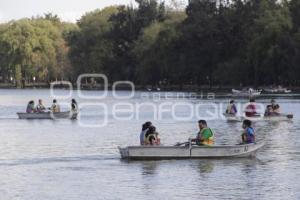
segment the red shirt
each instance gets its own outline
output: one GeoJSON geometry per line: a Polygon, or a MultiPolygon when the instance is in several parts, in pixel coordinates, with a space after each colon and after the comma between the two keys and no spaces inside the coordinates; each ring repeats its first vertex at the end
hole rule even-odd
{"type": "Polygon", "coordinates": [[[256,110],[256,106],[253,104],[249,104],[246,108],[246,112],[245,113],[247,117],[252,117],[257,114],[256,110]]]}

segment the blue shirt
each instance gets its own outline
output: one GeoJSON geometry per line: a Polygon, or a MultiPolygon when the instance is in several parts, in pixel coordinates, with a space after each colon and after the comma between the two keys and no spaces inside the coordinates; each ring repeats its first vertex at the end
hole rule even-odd
{"type": "Polygon", "coordinates": [[[246,135],[247,139],[246,143],[254,143],[255,141],[255,133],[253,128],[249,127],[246,129],[246,135]]]}

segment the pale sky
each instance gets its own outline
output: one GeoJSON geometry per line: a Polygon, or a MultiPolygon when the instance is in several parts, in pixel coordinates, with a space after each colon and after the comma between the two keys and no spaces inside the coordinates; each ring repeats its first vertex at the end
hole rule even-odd
{"type": "Polygon", "coordinates": [[[67,21],[74,22],[87,12],[92,11],[98,8],[103,8],[110,5],[128,4],[136,2],[133,0],[0,0],[0,23],[9,21],[14,19],[14,20],[26,17],[30,17],[39,15],[43,15],[45,13],[51,12],[58,15],[63,21],[67,21]]]}

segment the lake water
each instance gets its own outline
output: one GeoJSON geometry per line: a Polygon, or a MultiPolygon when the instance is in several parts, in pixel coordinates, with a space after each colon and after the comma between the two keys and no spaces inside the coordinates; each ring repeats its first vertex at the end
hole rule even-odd
{"type": "MultiPolygon", "coordinates": [[[[198,117],[203,117],[206,110],[214,112],[214,106],[196,107],[198,103],[203,104],[214,103],[219,110],[226,105],[227,99],[208,100],[204,99],[177,99],[164,96],[160,99],[156,99],[158,94],[140,92],[128,100],[115,99],[110,91],[105,99],[92,99],[101,93],[88,91],[82,93],[86,98],[79,98],[77,92],[73,92],[72,96],[76,98],[80,105],[82,114],[79,120],[74,121],[66,120],[36,120],[30,121],[17,119],[16,113],[24,111],[29,100],[43,98],[45,104],[49,107],[52,99],[49,90],[31,90],[0,90],[0,200],[18,199],[30,200],[37,199],[41,200],[124,199],[263,199],[300,199],[300,141],[300,100],[284,98],[278,100],[284,113],[294,113],[294,118],[292,122],[255,122],[254,127],[257,131],[258,138],[267,140],[265,148],[259,151],[256,158],[242,159],[144,161],[129,162],[120,160],[117,146],[138,145],[141,124],[151,119],[157,128],[163,143],[167,145],[172,145],[180,141],[185,141],[196,134],[198,117]],[[114,107],[117,103],[122,108],[132,105],[133,109],[139,108],[139,114],[132,116],[126,111],[115,113],[114,107]],[[153,115],[155,109],[162,105],[165,110],[160,117],[155,119],[153,115]],[[168,110],[177,103],[181,103],[176,108],[175,114],[168,110]],[[185,118],[191,117],[187,120],[175,120],[174,116],[185,118]],[[148,103],[149,107],[138,107],[143,103],[148,103]]],[[[216,142],[220,144],[234,144],[238,142],[241,132],[241,123],[229,123],[221,119],[210,119],[209,126],[216,132],[216,142]]],[[[66,95],[68,91],[58,90],[55,95],[66,95]]],[[[130,92],[119,92],[119,96],[128,96],[130,92]]],[[[266,104],[270,100],[262,98],[258,102],[266,104]]],[[[69,104],[70,99],[66,99],[59,102],[69,104]]]]}

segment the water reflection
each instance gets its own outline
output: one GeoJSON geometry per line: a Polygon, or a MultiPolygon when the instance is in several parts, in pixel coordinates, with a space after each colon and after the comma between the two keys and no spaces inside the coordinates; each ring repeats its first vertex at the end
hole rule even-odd
{"type": "Polygon", "coordinates": [[[215,166],[214,162],[216,162],[212,160],[208,160],[204,159],[206,160],[199,160],[197,161],[198,165],[199,173],[201,177],[205,177],[208,174],[213,172],[214,170],[214,164],[215,166]]]}
{"type": "Polygon", "coordinates": [[[147,176],[156,174],[156,170],[158,165],[160,161],[144,161],[140,163],[141,167],[141,172],[143,173],[140,173],[144,176],[147,176]]]}
{"type": "MultiPolygon", "coordinates": [[[[30,121],[13,119],[18,111],[22,111],[28,100],[33,98],[33,94],[43,99],[49,98],[49,92],[26,90],[21,95],[13,90],[1,91],[0,148],[1,155],[0,166],[0,186],[1,200],[16,199],[42,199],[46,200],[59,199],[141,199],[186,199],[197,199],[201,197],[207,199],[300,199],[300,189],[298,177],[300,175],[300,105],[299,101],[280,100],[281,107],[286,113],[293,112],[295,117],[292,121],[280,122],[264,121],[252,124],[256,130],[258,139],[266,139],[266,147],[257,152],[257,158],[248,159],[192,160],[138,161],[131,162],[119,160],[120,156],[117,150],[117,146],[137,145],[139,141],[140,124],[148,120],[151,115],[147,110],[141,114],[141,120],[122,121],[114,120],[110,117],[108,126],[100,128],[92,128],[88,129],[81,127],[77,121],[62,120],[30,121]]],[[[198,130],[197,120],[189,121],[175,121],[170,118],[154,122],[161,134],[163,143],[167,145],[173,145],[190,137],[194,137],[198,130]]],[[[229,123],[223,120],[210,120],[208,125],[215,131],[217,144],[235,144],[240,138],[242,129],[240,123],[229,123]]],[[[84,115],[82,119],[88,123],[102,123],[92,116],[84,115]]],[[[97,114],[98,118],[103,116],[95,107],[84,111],[90,114],[97,114]]],[[[110,107],[117,102],[110,99],[105,99],[101,101],[110,107]]],[[[135,97],[131,102],[138,103],[144,100],[135,97]]],[[[216,99],[216,103],[227,103],[227,100],[216,99]]],[[[188,109],[181,112],[188,115],[188,109]]],[[[79,100],[84,103],[89,100],[79,100]]]]}

